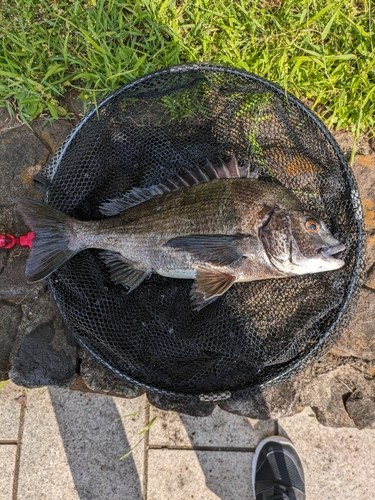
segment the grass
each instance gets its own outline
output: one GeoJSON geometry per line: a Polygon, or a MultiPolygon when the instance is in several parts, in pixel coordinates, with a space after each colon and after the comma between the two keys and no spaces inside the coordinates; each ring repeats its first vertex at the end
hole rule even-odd
{"type": "Polygon", "coordinates": [[[95,103],[111,91],[139,76],[163,67],[184,62],[203,61],[233,65],[264,77],[279,84],[297,96],[306,100],[330,128],[350,130],[356,137],[374,128],[375,122],[375,12],[370,0],[219,0],[146,0],[47,0],[0,0],[0,104],[26,122],[47,111],[54,119],[67,114],[61,99],[68,88],[76,90],[85,104],[95,103]]]}
{"type": "Polygon", "coordinates": [[[147,433],[148,433],[152,426],[155,422],[157,418],[157,416],[156,416],[152,418],[152,419],[141,431],[137,433],[138,435],[142,436],[140,440],[127,452],[118,459],[122,460],[126,458],[132,454],[135,448],[139,446],[139,445],[145,438],[147,433]]]}
{"type": "MultiPolygon", "coordinates": [[[[158,417],[156,416],[155,416],[148,422],[146,426],[137,433],[138,436],[142,436],[136,444],[123,455],[117,459],[122,460],[126,458],[132,454],[135,448],[137,448],[140,444],[145,438],[147,434],[150,430],[153,424],[154,424],[158,417]]],[[[145,408],[138,410],[119,418],[115,419],[115,422],[123,419],[135,416],[144,411],[152,406],[153,405],[147,405],[145,408]]]]}

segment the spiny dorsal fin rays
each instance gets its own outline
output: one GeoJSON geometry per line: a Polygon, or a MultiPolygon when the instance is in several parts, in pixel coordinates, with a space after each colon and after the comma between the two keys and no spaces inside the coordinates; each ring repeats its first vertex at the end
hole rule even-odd
{"type": "Polygon", "coordinates": [[[156,185],[144,188],[136,187],[131,190],[120,197],[104,203],[100,206],[100,210],[104,215],[111,216],[117,215],[123,211],[146,201],[156,196],[168,193],[183,188],[210,181],[217,179],[225,179],[243,177],[250,177],[250,166],[249,162],[240,168],[234,154],[229,163],[225,164],[221,158],[218,163],[212,164],[207,158],[205,167],[199,167],[191,171],[187,171],[165,180],[161,183],[156,185]]]}
{"type": "Polygon", "coordinates": [[[213,180],[221,178],[220,177],[218,170],[214,167],[208,159],[206,159],[206,163],[205,167],[203,167],[204,172],[206,173],[209,178],[209,180],[213,180]]]}
{"type": "Polygon", "coordinates": [[[258,174],[258,172],[252,173],[250,169],[250,160],[246,160],[246,161],[242,167],[238,167],[238,168],[240,172],[240,177],[251,178],[260,176],[258,174]]]}
{"type": "MultiPolygon", "coordinates": [[[[215,169],[219,176],[219,178],[227,178],[227,179],[232,177],[230,172],[227,166],[221,158],[219,158],[219,162],[218,165],[215,165],[216,168],[215,169]]],[[[238,177],[238,175],[235,176],[238,177]]]]}
{"type": "Polygon", "coordinates": [[[228,170],[230,173],[231,177],[241,177],[241,173],[239,169],[238,163],[236,158],[233,154],[232,157],[228,164],[227,165],[228,170]]]}

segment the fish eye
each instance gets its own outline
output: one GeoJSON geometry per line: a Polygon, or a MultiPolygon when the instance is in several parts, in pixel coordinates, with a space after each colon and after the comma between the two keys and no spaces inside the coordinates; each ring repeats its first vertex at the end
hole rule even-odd
{"type": "Polygon", "coordinates": [[[312,233],[316,233],[320,229],[320,225],[317,221],[313,219],[310,219],[306,221],[305,226],[308,231],[312,233]]]}

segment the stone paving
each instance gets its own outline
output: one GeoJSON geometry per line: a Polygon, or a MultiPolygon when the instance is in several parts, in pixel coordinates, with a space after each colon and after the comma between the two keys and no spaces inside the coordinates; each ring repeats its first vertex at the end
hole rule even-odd
{"type": "Polygon", "coordinates": [[[263,421],[234,415],[217,408],[211,416],[199,418],[150,408],[145,395],[131,400],[52,387],[28,390],[25,397],[25,390],[10,381],[0,392],[0,500],[182,500],[193,499],[252,500],[251,479],[252,456],[257,443],[266,436],[278,433],[292,439],[301,454],[304,466],[308,500],[372,500],[375,486],[375,429],[326,428],[318,422],[313,411],[308,406],[292,417],[263,421]],[[157,417],[143,440],[139,434],[153,418],[157,417]],[[123,460],[118,459],[133,447],[133,452],[123,460]]]}

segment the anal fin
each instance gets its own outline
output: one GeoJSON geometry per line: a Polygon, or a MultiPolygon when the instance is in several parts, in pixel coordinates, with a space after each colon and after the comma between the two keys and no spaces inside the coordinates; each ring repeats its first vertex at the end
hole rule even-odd
{"type": "Polygon", "coordinates": [[[128,292],[130,292],[140,285],[143,281],[150,273],[150,271],[146,271],[135,268],[132,263],[127,260],[119,253],[110,251],[103,251],[101,255],[109,270],[111,279],[117,284],[122,284],[130,288],[128,292]]]}
{"type": "Polygon", "coordinates": [[[191,298],[196,310],[199,310],[216,300],[220,296],[222,295],[229,289],[236,279],[233,275],[216,270],[199,267],[197,271],[196,279],[191,292],[191,298]]]}

